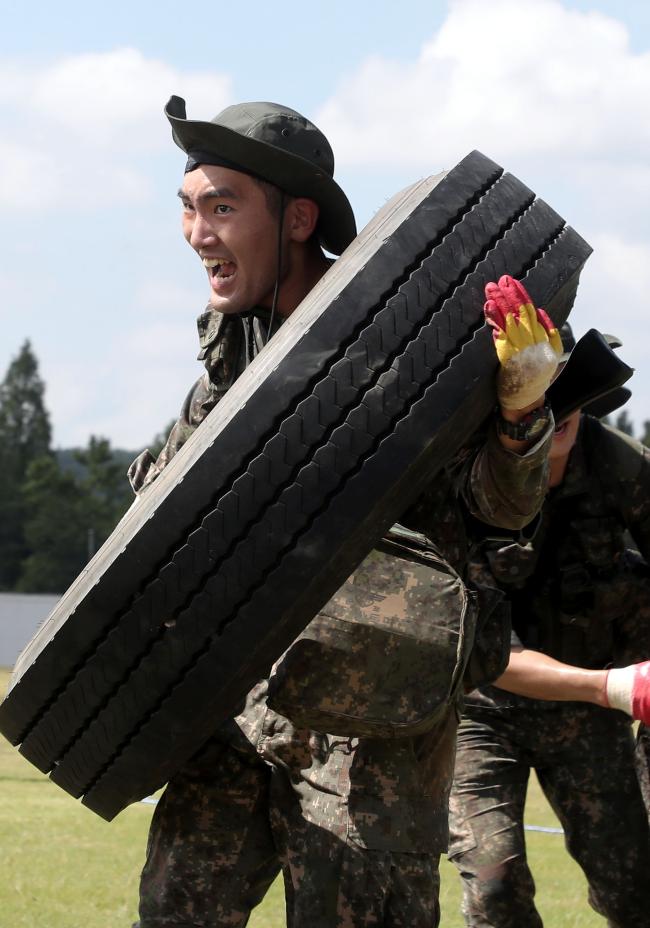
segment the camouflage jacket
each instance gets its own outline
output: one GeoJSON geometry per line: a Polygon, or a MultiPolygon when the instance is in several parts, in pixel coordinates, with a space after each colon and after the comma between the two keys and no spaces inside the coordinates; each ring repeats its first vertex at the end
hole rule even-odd
{"type": "MultiPolygon", "coordinates": [[[[394,739],[342,737],[299,728],[266,705],[267,681],[263,681],[250,692],[243,713],[223,726],[214,736],[227,741],[235,750],[250,752],[288,770],[306,818],[359,846],[378,849],[441,853],[447,845],[447,797],[452,772],[456,721],[455,699],[450,699],[448,709],[428,730],[418,736],[394,739]]],[[[451,467],[441,474],[401,520],[406,526],[427,536],[436,552],[452,565],[454,575],[463,571],[467,552],[466,513],[508,529],[519,529],[531,519],[542,501],[547,480],[546,456],[551,436],[551,429],[526,455],[518,456],[504,449],[492,428],[487,438],[461,453],[451,467]]],[[[195,430],[267,340],[268,316],[259,312],[227,318],[209,309],[199,319],[200,355],[207,370],[188,394],[179,418],[157,460],[144,451],[130,468],[129,476],[136,493],[146,489],[195,430]]],[[[389,588],[376,593],[408,608],[419,601],[416,592],[389,588]]],[[[440,571],[440,584],[450,582],[450,571],[445,568],[440,571]]]]}
{"type": "Polygon", "coordinates": [[[539,516],[518,535],[499,539],[487,538],[482,545],[486,560],[474,559],[471,570],[478,575],[487,565],[491,578],[507,593],[511,604],[513,628],[519,642],[568,663],[597,668],[613,663],[623,664],[650,656],[650,576],[646,563],[650,553],[650,451],[635,440],[589,416],[583,415],[575,447],[571,453],[563,483],[549,491],[539,516]]]}
{"type": "Polygon", "coordinates": [[[215,311],[209,307],[198,317],[197,324],[200,348],[198,359],[203,362],[206,369],[191,388],[182,406],[180,415],[158,456],[155,460],[148,449],[142,452],[129,467],[128,476],[134,492],[139,493],[153,481],[216,405],[229,388],[262,348],[268,339],[279,327],[281,320],[275,320],[269,335],[269,311],[257,310],[232,316],[226,316],[215,311]]]}

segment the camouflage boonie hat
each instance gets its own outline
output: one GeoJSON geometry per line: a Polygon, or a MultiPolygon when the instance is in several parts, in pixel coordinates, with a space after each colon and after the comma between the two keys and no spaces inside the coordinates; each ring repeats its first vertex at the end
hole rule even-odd
{"type": "Polygon", "coordinates": [[[209,121],[187,120],[184,99],[172,95],[165,108],[165,113],[171,125],[174,142],[189,155],[187,171],[202,163],[219,164],[265,180],[292,196],[313,199],[320,209],[317,233],[324,248],[338,256],[356,236],[356,225],[352,208],[346,195],[334,180],[334,155],[327,138],[316,126],[295,110],[275,103],[253,102],[229,106],[209,121]]]}

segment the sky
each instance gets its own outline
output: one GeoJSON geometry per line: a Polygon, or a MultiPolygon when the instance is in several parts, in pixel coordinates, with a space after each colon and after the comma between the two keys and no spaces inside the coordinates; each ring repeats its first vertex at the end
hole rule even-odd
{"type": "Polygon", "coordinates": [[[522,180],[567,220],[595,249],[583,272],[571,321],[578,336],[592,326],[620,336],[622,357],[636,369],[628,411],[638,430],[650,414],[649,316],[650,284],[650,4],[645,0],[426,0],[404,0],[400,3],[331,0],[327,5],[252,0],[229,8],[197,0],[192,5],[160,0],[112,0],[111,4],[34,0],[29,4],[0,0],[0,379],[27,338],[38,357],[56,447],[85,446],[91,434],[109,438],[113,446],[140,450],[176,416],[188,389],[201,372],[195,322],[209,295],[204,270],[181,236],[178,191],[185,157],[173,143],[162,109],[171,93],[185,97],[190,118],[209,119],[228,104],[249,100],[279,101],[308,115],[328,135],[336,156],[336,177],[353,204],[360,229],[398,189],[453,165],[477,148],[522,180]]]}

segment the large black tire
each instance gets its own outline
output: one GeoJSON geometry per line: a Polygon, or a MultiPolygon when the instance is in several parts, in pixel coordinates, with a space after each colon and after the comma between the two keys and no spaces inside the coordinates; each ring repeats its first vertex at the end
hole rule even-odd
{"type": "Polygon", "coordinates": [[[569,313],[589,247],[556,213],[514,177],[476,151],[448,173],[429,178],[404,191],[381,211],[327,274],[129,513],[67,593],[18,661],[9,694],[0,708],[0,731],[53,780],[106,819],[163,784],[240,703],[247,690],[261,677],[434,475],[478,427],[495,402],[492,384],[496,361],[481,311],[484,284],[506,273],[521,279],[559,325],[569,313]]]}

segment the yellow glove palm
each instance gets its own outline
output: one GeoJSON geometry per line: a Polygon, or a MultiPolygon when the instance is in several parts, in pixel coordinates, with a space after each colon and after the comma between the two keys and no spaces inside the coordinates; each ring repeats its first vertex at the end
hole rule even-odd
{"type": "Polygon", "coordinates": [[[500,404],[506,409],[523,409],[542,397],[556,372],[558,360],[562,353],[562,345],[559,332],[543,309],[536,308],[523,285],[508,275],[503,275],[497,283],[488,283],[485,288],[486,301],[484,311],[486,320],[492,328],[495,347],[500,364],[497,382],[497,391],[500,404]]]}

